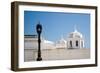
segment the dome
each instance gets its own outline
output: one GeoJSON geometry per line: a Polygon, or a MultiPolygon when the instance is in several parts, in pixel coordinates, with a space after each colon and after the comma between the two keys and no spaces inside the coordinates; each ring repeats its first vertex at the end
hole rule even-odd
{"type": "Polygon", "coordinates": [[[66,42],[63,37],[61,37],[61,41],[60,39],[57,43],[64,44],[66,44],[66,42]]]}
{"type": "Polygon", "coordinates": [[[69,34],[69,38],[82,38],[82,34],[76,30],[73,32],[72,32],[69,34]]]}

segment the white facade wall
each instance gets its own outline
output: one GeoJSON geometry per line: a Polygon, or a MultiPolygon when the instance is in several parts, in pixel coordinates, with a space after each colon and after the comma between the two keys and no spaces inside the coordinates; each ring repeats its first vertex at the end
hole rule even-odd
{"type": "MultiPolygon", "coordinates": [[[[24,41],[25,42],[24,47],[26,49],[38,49],[38,39],[36,38],[25,38],[24,41]]],[[[43,40],[41,40],[41,49],[54,49],[55,47],[55,45],[51,43],[47,43],[43,40]]]]}
{"type": "Polygon", "coordinates": [[[38,45],[37,39],[38,40],[37,38],[25,38],[24,41],[24,48],[27,49],[37,49],[38,45]]]}
{"type": "Polygon", "coordinates": [[[58,43],[54,46],[57,48],[67,48],[67,47],[66,43],[58,43]]]}
{"type": "Polygon", "coordinates": [[[54,44],[47,43],[43,42],[41,42],[41,48],[44,49],[55,49],[55,48],[54,44]]]}
{"type": "Polygon", "coordinates": [[[80,48],[84,48],[84,41],[82,38],[68,38],[67,41],[67,48],[80,48]],[[78,46],[76,46],[76,41],[78,41],[78,46]],[[71,46],[70,41],[72,41],[72,47],[71,46]],[[83,44],[83,47],[82,45],[83,44]],[[82,43],[82,42],[83,42],[83,43],[82,43]]]}
{"type": "MultiPolygon", "coordinates": [[[[84,40],[82,34],[80,33],[75,29],[75,31],[70,33],[68,38],[65,40],[64,39],[62,36],[61,40],[57,41],[57,43],[55,43],[51,41],[46,40],[42,38],[41,39],[41,49],[50,49],[63,48],[84,48],[84,40]],[[70,43],[70,41],[71,41],[71,42],[70,43]],[[76,43],[76,41],[77,41],[77,42],[76,43]]],[[[32,37],[34,36],[29,36],[31,37],[27,36],[24,40],[25,44],[25,46],[24,44],[25,49],[38,49],[38,37],[36,36],[32,37]]]]}
{"type": "MultiPolygon", "coordinates": [[[[61,48],[84,48],[84,40],[81,38],[68,38],[66,41],[66,43],[57,43],[55,44],[43,42],[46,40],[41,40],[41,49],[52,49],[61,48]],[[78,41],[78,46],[76,46],[76,41],[78,41]],[[71,47],[70,42],[71,40],[72,42],[72,47],[71,47]]],[[[24,43],[25,41],[24,48],[27,49],[38,49],[38,39],[36,38],[32,39],[34,38],[25,38],[24,43]]]]}

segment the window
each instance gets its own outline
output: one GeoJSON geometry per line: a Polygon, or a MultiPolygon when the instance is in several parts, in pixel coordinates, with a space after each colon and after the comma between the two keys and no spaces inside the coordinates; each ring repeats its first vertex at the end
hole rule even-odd
{"type": "Polygon", "coordinates": [[[70,47],[72,47],[72,41],[70,41],[70,47]]]}
{"type": "Polygon", "coordinates": [[[76,41],[76,45],[78,48],[78,41],[76,41]]]}

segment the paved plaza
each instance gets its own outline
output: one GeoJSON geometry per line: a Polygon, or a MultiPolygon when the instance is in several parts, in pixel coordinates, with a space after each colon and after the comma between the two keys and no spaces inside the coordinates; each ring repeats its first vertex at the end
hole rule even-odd
{"type": "MultiPolygon", "coordinates": [[[[41,51],[41,54],[43,61],[48,60],[65,60],[78,59],[85,59],[90,58],[90,49],[84,49],[86,48],[82,49],[45,49],[41,51]]],[[[31,61],[36,61],[37,57],[37,50],[31,49],[25,49],[24,57],[24,61],[26,62],[31,61]]]]}

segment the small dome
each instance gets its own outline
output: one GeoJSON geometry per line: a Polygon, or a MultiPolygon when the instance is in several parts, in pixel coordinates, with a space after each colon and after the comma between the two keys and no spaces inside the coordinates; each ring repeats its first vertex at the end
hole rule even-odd
{"type": "Polygon", "coordinates": [[[61,37],[61,41],[60,39],[57,43],[64,44],[66,44],[66,42],[63,37],[61,37]]]}
{"type": "Polygon", "coordinates": [[[78,38],[82,38],[82,34],[76,30],[75,31],[70,33],[69,36],[69,38],[76,38],[74,37],[78,38]]]}

